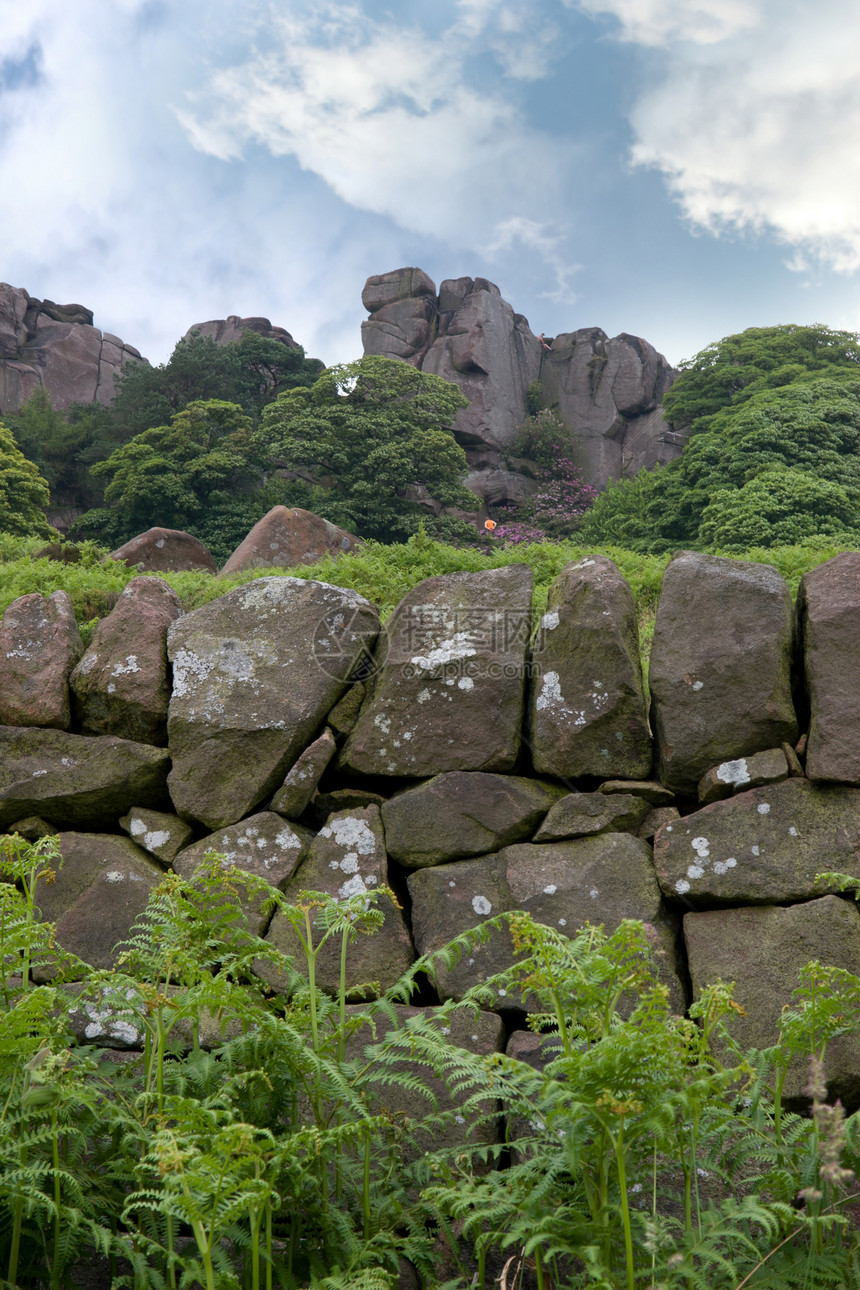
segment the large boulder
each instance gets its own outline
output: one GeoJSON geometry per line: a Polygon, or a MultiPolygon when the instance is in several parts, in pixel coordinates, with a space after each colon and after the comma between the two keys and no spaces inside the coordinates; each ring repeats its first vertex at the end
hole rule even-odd
{"type": "Polygon", "coordinates": [[[298,565],[315,563],[328,554],[336,556],[356,550],[361,543],[354,535],[309,511],[299,508],[276,506],[271,509],[252,529],[228,559],[220,571],[220,576],[228,576],[247,569],[280,567],[289,568],[298,565]]]}
{"type": "Polygon", "coordinates": [[[520,746],[526,653],[531,615],[531,570],[523,564],[485,572],[453,574],[427,578],[411,591],[398,606],[377,651],[378,670],[371,693],[341,755],[341,765],[362,774],[422,778],[453,770],[511,771],[520,746]]]}
{"type": "Polygon", "coordinates": [[[268,318],[260,316],[244,317],[230,315],[225,319],[211,320],[193,324],[184,335],[184,341],[196,336],[210,339],[219,347],[240,342],[246,333],[253,332],[266,339],[275,340],[289,348],[298,349],[302,348],[287,330],[279,326],[274,326],[268,318]]]}
{"type": "MultiPolygon", "coordinates": [[[[370,806],[360,810],[335,812],[311,843],[305,860],[284,890],[288,902],[306,891],[330,895],[336,901],[360,895],[389,882],[382,824],[378,807],[370,806]]],[[[384,924],[370,936],[358,933],[349,944],[346,957],[346,993],[356,997],[390,989],[416,957],[401,910],[385,895],[378,906],[384,912],[384,924]]],[[[341,976],[341,936],[331,937],[316,957],[316,985],[336,997],[341,976]]],[[[298,936],[286,915],[276,912],[266,938],[278,951],[295,956],[297,970],[306,973],[305,958],[298,936]]],[[[260,977],[276,991],[286,986],[281,973],[269,962],[261,959],[254,967],[260,977]]],[[[318,944],[324,932],[315,919],[314,944],[318,944]]]]}
{"type": "Polygon", "coordinates": [[[810,722],[806,756],[807,775],[814,780],[832,780],[860,784],[860,697],[857,680],[860,663],[860,552],[844,552],[804,575],[799,590],[797,606],[807,693],[810,701],[810,722]]]}
{"type": "MultiPolygon", "coordinates": [[[[265,879],[272,887],[283,888],[294,874],[309,841],[308,831],[290,825],[278,815],[271,812],[261,812],[187,847],[175,856],[171,867],[184,878],[188,880],[210,852],[217,853],[225,869],[234,868],[252,877],[265,879]]],[[[271,910],[266,908],[266,900],[247,892],[238,885],[224,897],[240,906],[256,936],[264,933],[271,919],[271,910]]]]}
{"type": "Polygon", "coordinates": [[[596,835],[606,832],[628,832],[636,834],[651,810],[651,806],[644,798],[631,794],[616,793],[606,794],[600,792],[586,793],[576,791],[562,797],[551,809],[535,835],[535,842],[557,841],[570,838],[596,835]]]}
{"type": "Polygon", "coordinates": [[[110,614],[98,624],[90,644],[71,676],[76,711],[83,734],[109,734],[163,746],[167,741],[167,712],[170,695],[166,641],[168,627],[183,613],[178,595],[159,577],[140,576],[128,583],[110,614]]]}
{"type": "Polygon", "coordinates": [[[547,607],[532,654],[532,684],[530,704],[530,739],[533,763],[537,772],[560,777],[598,776],[637,779],[646,777],[651,769],[652,749],[642,677],[634,597],[627,583],[611,560],[601,556],[590,556],[566,566],[550,588],[547,607]]]}
{"type": "Polygon", "coordinates": [[[133,924],[146,906],[150,893],[164,878],[164,869],[126,836],[73,832],[60,832],[57,839],[62,862],[52,883],[40,885],[37,890],[37,902],[42,919],[56,923],[56,942],[59,949],[76,955],[95,968],[109,968],[116,964],[116,945],[128,938],[133,924]]]}
{"type": "Polygon", "coordinates": [[[166,803],[166,780],[169,763],[166,751],[147,745],[110,736],[84,737],[54,730],[2,726],[0,730],[0,829],[28,816],[39,816],[51,823],[83,829],[101,829],[129,811],[133,805],[159,808],[166,803]]]}
{"type": "Polygon", "coordinates": [[[128,541],[109,554],[110,559],[123,562],[143,573],[156,572],[177,572],[200,571],[216,574],[217,566],[209,551],[200,540],[183,531],[154,527],[128,541]]]}
{"type": "MultiPolygon", "coordinates": [[[[731,1034],[742,1047],[769,1047],[779,1042],[779,1018],[784,1007],[789,1004],[802,967],[813,960],[856,974],[860,959],[860,914],[854,902],[831,895],[787,908],[769,905],[686,914],[683,925],[694,995],[698,997],[703,987],[719,979],[735,982],[734,998],[744,1011],[732,1014],[728,1022],[731,1034]]],[[[831,1097],[839,1096],[855,1104],[860,1098],[860,1035],[839,1036],[828,1045],[825,1057],[825,1073],[831,1097]]],[[[791,1063],[783,1094],[791,1099],[800,1097],[809,1078],[809,1064],[801,1059],[791,1063]]]]}
{"type": "Polygon", "coordinates": [[[0,629],[0,724],[14,726],[49,727],[67,730],[71,722],[69,678],[84,649],[71,601],[66,592],[57,591],[47,598],[36,592],[18,598],[7,607],[0,629]]]}
{"type": "Polygon", "coordinates": [[[683,899],[687,905],[748,904],[808,899],[828,892],[828,884],[814,881],[818,872],[837,871],[860,877],[860,789],[833,785],[812,786],[807,780],[795,778],[738,794],[729,800],[717,802],[662,827],[655,837],[654,860],[660,884],[667,896],[683,899]]]}
{"type": "MultiPolygon", "coordinates": [[[[516,844],[491,855],[417,871],[407,879],[413,904],[413,933],[419,954],[435,951],[485,919],[506,911],[525,910],[536,920],[571,936],[586,923],[603,923],[609,933],[625,919],[640,919],[656,928],[664,953],[662,976],[670,987],[673,1005],[683,1011],[683,993],[675,969],[674,934],[667,919],[647,842],[620,833],[540,845],[516,844]]],[[[441,996],[460,998],[468,988],[507,968],[513,962],[513,948],[508,933],[493,932],[487,944],[477,946],[451,970],[438,969],[441,996]]],[[[499,1004],[518,1006],[519,1000],[507,999],[499,1004]]]]}
{"type": "Polygon", "coordinates": [[[798,727],[790,690],[793,625],[791,598],[787,584],[774,567],[684,551],[672,559],[665,572],[657,612],[649,675],[659,779],[675,791],[693,794],[703,774],[713,766],[796,740],[798,727]]]}
{"type": "Polygon", "coordinates": [[[329,710],[341,697],[358,662],[372,647],[380,626],[375,608],[353,591],[295,578],[269,577],[238,588],[175,621],[168,634],[168,653],[173,666],[173,687],[168,720],[169,743],[173,764],[168,785],[178,814],[216,829],[236,822],[273,794],[298,756],[319,730],[329,710]]]}
{"type": "Polygon", "coordinates": [[[456,771],[440,775],[387,801],[381,809],[388,853],[407,868],[420,868],[493,851],[512,843],[530,838],[550,808],[565,791],[557,786],[523,777],[456,771]]]}

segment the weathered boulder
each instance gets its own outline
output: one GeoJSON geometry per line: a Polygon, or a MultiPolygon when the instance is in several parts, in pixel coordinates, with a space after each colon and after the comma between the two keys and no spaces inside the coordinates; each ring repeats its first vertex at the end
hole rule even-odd
{"type": "Polygon", "coordinates": [[[391,856],[410,869],[445,863],[463,857],[480,855],[531,837],[549,809],[563,793],[563,789],[551,784],[523,777],[454,771],[437,776],[425,783],[396,795],[382,806],[382,815],[387,849],[391,856]]]}
{"type": "MultiPolygon", "coordinates": [[[[287,823],[282,817],[272,812],[261,812],[187,847],[174,857],[172,868],[188,880],[210,851],[222,856],[224,867],[237,869],[253,877],[265,879],[271,886],[283,889],[295,871],[310,839],[308,831],[287,823]]],[[[224,897],[241,908],[252,931],[259,936],[264,933],[271,919],[271,910],[267,910],[265,898],[251,895],[239,884],[224,897]]]]}
{"type": "Polygon", "coordinates": [[[627,583],[611,560],[601,556],[591,556],[567,565],[549,589],[548,604],[532,654],[533,673],[530,706],[530,735],[533,763],[537,772],[571,778],[589,775],[643,779],[651,770],[652,750],[643,685],[634,597],[627,583]]]}
{"type": "Polygon", "coordinates": [[[706,804],[727,798],[740,791],[782,781],[789,776],[789,768],[785,753],[781,747],[734,760],[725,762],[705,773],[698,785],[698,796],[700,803],[706,804]]]}
{"type": "Polygon", "coordinates": [[[573,792],[562,797],[552,808],[535,834],[535,842],[549,842],[610,832],[627,832],[635,834],[652,808],[645,799],[629,794],[612,794],[573,792]]]}
{"type": "Polygon", "coordinates": [[[216,563],[205,545],[196,538],[184,531],[155,527],[133,538],[111,553],[108,558],[117,561],[122,561],[144,573],[153,572],[174,572],[201,571],[213,574],[217,572],[216,563]]]}
{"type": "Polygon", "coordinates": [[[47,598],[36,592],[20,597],[7,607],[0,629],[0,724],[12,726],[51,727],[67,731],[71,722],[69,677],[84,649],[69,596],[63,591],[57,591],[47,598]]]}
{"type": "MultiPolygon", "coordinates": [[[[778,1020],[798,981],[799,971],[812,960],[856,974],[860,956],[860,913],[853,901],[830,895],[788,908],[769,905],[686,914],[683,924],[694,995],[698,997],[704,985],[720,979],[735,982],[734,999],[743,1007],[743,1014],[733,1014],[728,1022],[730,1032],[742,1047],[769,1047],[779,1042],[778,1020]]],[[[839,1096],[854,1103],[860,1098],[860,1035],[839,1036],[826,1047],[825,1073],[831,1097],[839,1096]]],[[[800,1097],[809,1077],[808,1061],[798,1060],[790,1066],[783,1094],[790,1098],[800,1097]]]]}
{"type": "Polygon", "coordinates": [[[687,905],[752,904],[809,899],[834,889],[815,881],[816,873],[838,871],[860,877],[860,789],[834,785],[813,785],[805,779],[787,779],[780,783],[744,792],[728,800],[715,803],[661,828],[655,837],[654,860],[661,887],[668,896],[681,897],[687,905]]]}
{"type": "Polygon", "coordinates": [[[167,752],[151,746],[110,736],[84,737],[60,731],[0,726],[0,829],[25,816],[37,815],[52,823],[84,829],[100,829],[138,805],[158,808],[166,802],[166,778],[169,764],[167,752]]]}
{"type": "Polygon", "coordinates": [[[428,296],[435,297],[436,289],[433,282],[423,270],[413,267],[407,267],[377,275],[373,275],[367,279],[361,297],[364,306],[371,314],[384,307],[403,300],[428,296]]]}
{"type": "Polygon", "coordinates": [[[178,852],[189,845],[193,838],[193,831],[187,823],[174,814],[135,807],[119,820],[120,827],[129,834],[133,841],[163,864],[169,866],[178,852]]]}
{"type": "Polygon", "coordinates": [[[520,745],[526,652],[531,618],[531,570],[523,564],[485,572],[453,574],[427,578],[411,591],[398,606],[377,649],[378,670],[369,696],[341,754],[341,765],[362,774],[424,778],[452,770],[508,771],[513,768],[520,745]]]}
{"type": "MultiPolygon", "coordinates": [[[[413,933],[419,954],[432,952],[485,919],[505,911],[526,910],[535,920],[572,935],[587,922],[604,924],[609,933],[625,918],[639,919],[656,927],[665,955],[661,975],[670,987],[673,1006],[683,1011],[683,993],[675,971],[674,936],[665,914],[648,844],[627,834],[609,833],[598,837],[539,845],[525,844],[512,845],[495,854],[417,871],[407,879],[413,903],[413,933]]],[[[441,996],[459,998],[467,989],[509,966],[514,956],[509,934],[494,932],[486,944],[477,946],[450,971],[438,969],[441,996]]],[[[518,999],[505,1001],[517,1007],[518,999]]]]}
{"type": "Polygon", "coordinates": [[[298,819],[310,803],[324,772],[336,751],[336,742],[328,727],[301,755],[288,772],[283,784],[275,794],[269,808],[288,819],[298,819]]]}
{"type": "Polygon", "coordinates": [[[704,772],[721,762],[737,759],[797,739],[797,722],[792,702],[790,669],[793,634],[791,597],[787,584],[773,567],[684,551],[672,559],[664,575],[656,619],[649,674],[659,779],[674,791],[694,793],[704,772]]]}
{"type": "Polygon", "coordinates": [[[810,779],[860,783],[860,697],[856,680],[860,663],[860,552],[844,552],[807,573],[801,580],[797,605],[806,687],[810,703],[810,722],[806,755],[806,773],[810,779]]]}
{"type": "Polygon", "coordinates": [[[173,666],[173,688],[167,724],[173,765],[168,785],[178,814],[216,828],[235,823],[272,795],[297,757],[320,728],[328,712],[344,692],[357,663],[372,646],[380,626],[375,608],[353,591],[295,578],[269,577],[242,586],[174,622],[168,634],[168,653],[173,666]]]}
{"type": "Polygon", "coordinates": [[[247,569],[276,567],[287,568],[302,564],[313,564],[327,554],[335,556],[356,550],[361,541],[352,534],[307,510],[276,505],[256,524],[228,559],[220,572],[220,576],[228,576],[247,569]]]}
{"type": "Polygon", "coordinates": [[[43,920],[56,923],[56,941],[58,948],[75,955],[95,968],[109,968],[116,963],[115,947],[129,936],[133,924],[146,906],[150,893],[164,877],[163,868],[128,838],[113,835],[73,832],[60,832],[57,839],[62,862],[54,882],[40,885],[37,890],[37,903],[43,920]]]}
{"type": "Polygon", "coordinates": [[[163,746],[167,741],[167,712],[170,695],[166,641],[168,627],[183,613],[178,595],[160,578],[141,575],[128,583],[110,614],[97,625],[90,644],[71,676],[75,710],[83,734],[107,734],[163,746]]]}
{"type": "MultiPolygon", "coordinates": [[[[302,891],[321,892],[337,900],[359,895],[388,882],[387,860],[379,808],[371,806],[360,810],[336,812],[310,844],[306,858],[284,891],[288,900],[302,891]]],[[[361,990],[374,982],[382,992],[391,987],[415,959],[412,943],[400,910],[386,895],[378,907],[384,911],[384,925],[371,936],[358,934],[348,945],[346,963],[347,992],[353,997],[372,996],[377,989],[361,990]]],[[[339,935],[327,941],[316,959],[316,985],[332,995],[338,994],[341,964],[341,939],[339,935]]],[[[306,972],[304,954],[288,917],[276,912],[266,938],[278,951],[295,956],[298,971],[306,972]]],[[[283,975],[270,963],[261,959],[254,967],[260,977],[275,990],[284,989],[283,975]]],[[[322,938],[322,929],[315,923],[315,944],[322,938]]]]}

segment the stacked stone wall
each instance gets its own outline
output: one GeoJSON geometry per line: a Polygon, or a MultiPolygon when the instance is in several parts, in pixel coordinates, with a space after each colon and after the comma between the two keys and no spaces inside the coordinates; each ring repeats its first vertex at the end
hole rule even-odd
{"type": "MultiPolygon", "coordinates": [[[[382,930],[352,945],[346,966],[351,987],[373,980],[384,990],[418,957],[501,911],[524,910],[568,936],[588,921],[613,929],[626,917],[650,924],[672,1007],[680,1012],[715,977],[735,980],[746,1044],[770,1045],[801,966],[812,958],[860,974],[860,912],[827,871],[860,877],[860,553],[845,553],[805,575],[795,607],[783,578],[769,566],[682,552],[667,567],[657,612],[648,691],[643,681],[633,596],[616,567],[606,557],[585,557],[561,571],[540,622],[533,622],[531,575],[526,565],[428,579],[410,592],[384,627],[371,603],[350,590],[290,577],[261,577],[188,614],[158,576],[135,577],[85,650],[65,593],[24,596],[7,609],[0,634],[0,829],[34,838],[57,832],[64,863],[40,910],[57,925],[56,944],[98,967],[108,967],[153,886],[171,869],[187,876],[210,849],[291,893],[312,889],[343,899],[388,884],[400,900],[385,903],[382,930]]],[[[456,998],[512,961],[510,940],[498,933],[439,979],[439,998],[456,998]]],[[[860,1044],[833,1045],[827,1072],[832,1091],[860,1100],[860,1044]]],[[[249,903],[249,923],[281,951],[293,952],[289,922],[249,903]]],[[[498,1044],[523,1024],[517,1002],[497,1000],[498,1044]]],[[[333,989],[340,963],[319,961],[319,981],[333,989]]],[[[263,979],[275,993],[286,986],[272,973],[263,979]]]]}

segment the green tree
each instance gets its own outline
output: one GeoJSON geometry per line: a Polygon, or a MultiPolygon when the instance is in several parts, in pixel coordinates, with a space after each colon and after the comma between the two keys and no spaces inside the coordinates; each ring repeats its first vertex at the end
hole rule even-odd
{"type": "Polygon", "coordinates": [[[34,464],[26,458],[19,448],[10,429],[0,421],[0,531],[18,536],[56,536],[47,521],[45,511],[50,499],[49,487],[34,464]]]}
{"type": "Polygon", "coordinates": [[[76,531],[111,542],[122,541],[154,525],[190,529],[211,510],[230,503],[238,496],[248,496],[263,483],[264,452],[250,417],[236,404],[212,399],[194,401],[174,416],[169,424],[148,429],[114,451],[107,460],[92,467],[94,476],[106,480],[105,508],[88,512],[75,527],[76,531]]]}
{"type": "Polygon", "coordinates": [[[855,528],[854,499],[860,495],[860,373],[834,371],[834,376],[798,379],[787,385],[759,391],[707,418],[709,428],[694,435],[679,459],[662,468],[617,484],[600,497],[583,522],[583,538],[589,542],[617,541],[641,551],[661,552],[682,546],[745,545],[739,533],[757,531],[756,546],[783,542],[789,530],[801,536],[859,533],[855,528]],[[735,504],[748,518],[732,527],[728,515],[735,504]],[[766,509],[754,526],[750,509],[756,497],[766,509]],[[795,509],[791,524],[781,508],[789,504],[795,509]],[[767,486],[751,487],[754,480],[767,475],[767,486]],[[829,522],[826,513],[827,498],[835,508],[829,522]],[[779,474],[792,476],[777,484],[779,474]]]}
{"type": "Polygon", "coordinates": [[[736,405],[762,391],[785,386],[799,379],[822,374],[837,376],[842,371],[860,374],[860,338],[854,333],[829,329],[822,325],[784,325],[764,328],[750,328],[709,345],[693,358],[681,364],[681,374],[663,398],[664,416],[677,428],[688,427],[695,433],[709,427],[709,418],[730,405],[736,405]]]}
{"type": "Polygon", "coordinates": [[[126,440],[146,429],[164,424],[191,402],[207,399],[215,399],[239,404],[246,414],[258,420],[263,407],[286,389],[311,384],[324,368],[319,360],[306,358],[302,347],[293,348],[249,331],[237,342],[220,346],[211,338],[194,334],[179,341],[167,363],[156,366],[143,362],[127,365],[117,380],[117,391],[112,407],[117,439],[126,440]]]}
{"type": "Polygon", "coordinates": [[[719,489],[703,512],[699,530],[700,544],[729,551],[741,551],[756,547],[797,544],[814,537],[824,536],[848,542],[857,541],[860,536],[860,490],[846,488],[836,482],[820,479],[805,471],[794,469],[774,469],[759,474],[737,489],[719,489]]]}
{"type": "Polygon", "coordinates": [[[400,540],[417,531],[428,510],[419,503],[423,496],[439,504],[475,510],[476,498],[461,485],[468,468],[465,455],[451,431],[455,415],[468,402],[455,385],[397,360],[367,355],[361,360],[327,369],[311,387],[295,389],[279,396],[263,413],[262,431],[280,464],[313,484],[312,508],[329,519],[368,537],[384,541],[400,540]]]}

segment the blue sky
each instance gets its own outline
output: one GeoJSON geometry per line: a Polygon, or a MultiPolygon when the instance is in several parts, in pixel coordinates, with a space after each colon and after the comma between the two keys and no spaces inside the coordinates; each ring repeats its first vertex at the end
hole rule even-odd
{"type": "Polygon", "coordinates": [[[328,363],[360,354],[361,289],[367,275],[415,263],[435,278],[489,276],[536,330],[551,335],[590,325],[642,335],[675,363],[729,332],[769,323],[818,321],[852,330],[860,326],[860,14],[854,0],[395,0],[315,0],[30,0],[5,12],[0,27],[0,278],[37,296],[88,305],[101,325],[162,362],[190,324],[230,313],[267,315],[328,363]]]}

